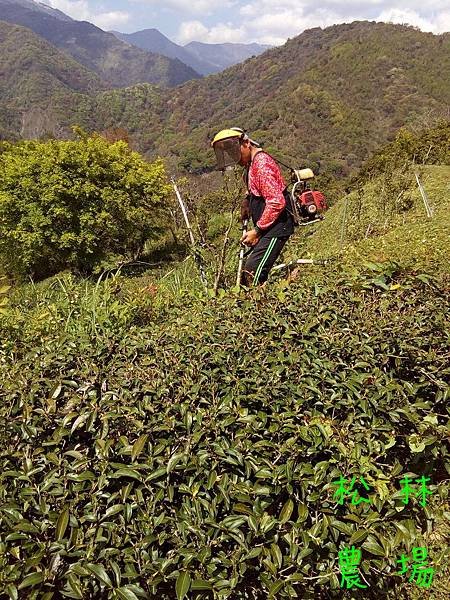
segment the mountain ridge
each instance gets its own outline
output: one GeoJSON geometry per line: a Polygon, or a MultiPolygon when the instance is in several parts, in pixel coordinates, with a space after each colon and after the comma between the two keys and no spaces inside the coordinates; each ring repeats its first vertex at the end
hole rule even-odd
{"type": "Polygon", "coordinates": [[[220,44],[209,44],[198,42],[191,42],[183,46],[176,44],[154,27],[127,34],[116,31],[111,32],[123,41],[147,50],[160,53],[171,58],[177,58],[204,76],[221,71],[230,66],[247,59],[253,55],[258,55],[271,47],[255,43],[247,44],[224,43],[220,44]]]}
{"type": "Polygon", "coordinates": [[[198,58],[177,44],[173,42],[163,34],[157,28],[148,28],[128,35],[117,31],[110,31],[117,37],[123,41],[146,50],[159,53],[170,58],[176,58],[189,66],[202,75],[208,75],[215,71],[214,66],[209,63],[198,58]]]}
{"type": "Polygon", "coordinates": [[[14,138],[18,135],[31,138],[49,134],[57,137],[66,133],[60,126],[53,105],[60,103],[62,110],[69,110],[78,98],[106,89],[107,85],[99,76],[76,61],[69,55],[55,47],[26,27],[0,21],[0,101],[2,110],[0,110],[0,139],[10,137],[14,138]],[[16,136],[1,135],[2,129],[8,131],[9,127],[14,127],[16,136]]]}
{"type": "Polygon", "coordinates": [[[227,43],[220,43],[214,44],[192,41],[183,47],[196,57],[201,57],[205,59],[217,69],[224,70],[224,69],[239,63],[253,56],[257,56],[263,53],[272,46],[253,43],[249,44],[227,43]]]}
{"type": "Polygon", "coordinates": [[[142,82],[155,83],[170,87],[201,76],[198,73],[177,59],[171,59],[126,44],[113,35],[85,21],[67,20],[53,15],[52,10],[46,11],[36,3],[28,0],[0,0],[0,8],[2,20],[29,28],[55,46],[71,55],[78,62],[96,73],[112,87],[123,87],[142,82]]]}
{"type": "Polygon", "coordinates": [[[316,152],[326,156],[328,143],[324,138],[324,131],[334,138],[335,156],[352,154],[360,160],[367,156],[367,151],[383,143],[400,127],[432,110],[446,110],[450,102],[450,81],[440,74],[450,71],[450,35],[425,33],[408,26],[358,21],[350,24],[336,25],[324,29],[313,28],[290,40],[281,48],[272,48],[260,56],[233,67],[209,80],[208,87],[191,82],[176,90],[176,97],[170,100],[174,112],[170,120],[183,122],[185,131],[192,130],[193,143],[209,139],[215,131],[230,122],[241,124],[271,145],[282,146],[305,158],[316,152]],[[194,100],[203,106],[201,118],[194,104],[194,100]],[[352,138],[359,140],[356,146],[352,138]]]}

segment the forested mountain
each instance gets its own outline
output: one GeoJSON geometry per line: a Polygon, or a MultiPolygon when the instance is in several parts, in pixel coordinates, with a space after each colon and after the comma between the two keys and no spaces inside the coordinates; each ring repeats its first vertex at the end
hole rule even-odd
{"type": "Polygon", "coordinates": [[[322,167],[336,174],[358,165],[370,152],[392,137],[398,128],[447,111],[450,103],[450,78],[442,76],[450,71],[450,34],[436,35],[422,32],[412,27],[372,22],[355,22],[323,29],[317,28],[306,31],[279,48],[270,49],[261,56],[249,59],[203,81],[191,81],[173,90],[170,95],[155,100],[157,93],[154,89],[140,86],[137,90],[117,91],[99,96],[93,113],[101,116],[101,126],[117,124],[129,129],[141,150],[176,155],[182,166],[193,169],[214,161],[208,143],[215,131],[231,124],[246,127],[257,140],[263,141],[268,149],[278,148],[283,158],[314,163],[320,160],[322,167]]]}
{"type": "Polygon", "coordinates": [[[106,88],[106,84],[95,74],[27,28],[0,21],[0,98],[5,101],[20,97],[25,105],[39,102],[60,91],[67,90],[81,92],[89,92],[106,88]]]}
{"type": "Polygon", "coordinates": [[[77,123],[89,130],[122,127],[128,130],[135,147],[151,156],[157,154],[168,156],[181,167],[194,171],[214,163],[209,141],[216,130],[231,125],[245,126],[269,150],[277,148],[281,159],[314,165],[320,162],[322,170],[336,174],[345,173],[357,166],[372,151],[391,137],[398,128],[448,111],[450,100],[450,79],[442,74],[450,72],[450,34],[434,35],[405,26],[368,22],[355,23],[308,30],[279,48],[275,48],[204,80],[190,81],[167,92],[154,86],[143,84],[123,90],[104,91],[94,96],[78,96],[71,112],[55,100],[53,114],[58,114],[59,125],[67,130],[70,124],[77,123]]]}
{"type": "Polygon", "coordinates": [[[27,28],[0,21],[0,100],[2,108],[0,112],[0,137],[13,137],[20,132],[23,137],[34,137],[44,134],[58,135],[62,133],[60,129],[58,120],[53,112],[53,104],[62,101],[61,110],[67,110],[80,95],[104,89],[106,85],[97,75],[80,64],[64,52],[56,48],[27,28]]]}
{"type": "Polygon", "coordinates": [[[62,18],[60,14],[54,15],[51,9],[47,10],[37,3],[20,0],[0,0],[0,18],[5,21],[27,27],[55,46],[65,51],[81,64],[95,72],[112,87],[127,86],[142,82],[156,83],[165,86],[173,86],[200,77],[195,71],[177,59],[172,59],[131,46],[121,41],[115,36],[89,23],[62,18]]]}
{"type": "Polygon", "coordinates": [[[271,46],[256,44],[237,44],[233,43],[217,44],[211,44],[196,42],[191,42],[183,47],[173,42],[156,29],[147,29],[130,34],[126,34],[114,31],[112,32],[120,39],[141,48],[172,58],[177,58],[202,75],[206,75],[219,72],[228,67],[243,61],[252,56],[261,54],[271,46]]]}
{"type": "Polygon", "coordinates": [[[254,43],[248,44],[229,43],[215,44],[211,44],[194,41],[184,46],[184,49],[190,53],[191,55],[207,62],[213,66],[215,72],[221,71],[228,67],[232,66],[254,56],[258,56],[271,47],[254,43]]]}

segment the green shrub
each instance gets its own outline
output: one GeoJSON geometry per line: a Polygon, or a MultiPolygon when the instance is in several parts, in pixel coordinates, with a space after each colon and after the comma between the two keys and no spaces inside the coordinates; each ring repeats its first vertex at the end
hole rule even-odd
{"type": "Polygon", "coordinates": [[[149,297],[146,316],[127,310],[120,279],[109,284],[108,305],[117,305],[108,318],[94,288],[90,302],[84,288],[68,281],[58,294],[58,286],[46,286],[18,304],[15,320],[8,319],[1,330],[0,377],[3,383],[0,411],[0,587],[11,598],[74,598],[245,599],[292,598],[397,598],[403,585],[396,561],[415,546],[428,545],[436,574],[434,588],[445,590],[449,515],[444,513],[450,469],[448,433],[448,296],[431,277],[401,275],[394,265],[378,266],[351,280],[330,272],[330,282],[304,289],[293,286],[226,294],[209,301],[186,294],[158,307],[149,297]],[[352,545],[362,550],[361,572],[370,588],[345,595],[339,586],[338,551],[352,545]],[[347,478],[363,476],[371,487],[369,504],[339,506],[334,498],[334,483],[342,473],[347,478]],[[430,477],[431,498],[424,509],[416,496],[405,506],[398,483],[405,475],[430,477]],[[102,316],[100,328],[85,327],[91,320],[91,307],[102,316]]]}
{"type": "Polygon", "coordinates": [[[0,275],[0,315],[5,314],[6,314],[6,308],[8,304],[8,300],[7,293],[10,289],[10,287],[7,283],[7,278],[3,276],[0,275]]]}
{"type": "Polygon", "coordinates": [[[161,220],[158,215],[169,190],[161,162],[147,163],[124,142],[109,143],[100,137],[87,138],[84,134],[78,141],[27,142],[8,146],[0,156],[0,168],[3,174],[0,184],[0,251],[6,271],[18,278],[31,277],[41,279],[68,268],[88,273],[109,261],[118,261],[137,256],[148,238],[160,231],[161,220]]]}
{"type": "Polygon", "coordinates": [[[413,163],[417,165],[426,164],[450,164],[450,119],[441,119],[432,127],[425,128],[416,134],[405,128],[399,130],[394,140],[381,148],[369,159],[365,163],[354,180],[363,183],[372,177],[382,174],[389,175],[397,169],[413,163]]]}

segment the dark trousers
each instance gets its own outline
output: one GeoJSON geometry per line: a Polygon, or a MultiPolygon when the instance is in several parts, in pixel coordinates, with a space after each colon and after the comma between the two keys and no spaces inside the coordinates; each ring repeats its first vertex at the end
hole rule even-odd
{"type": "Polygon", "coordinates": [[[269,272],[275,262],[289,237],[282,237],[278,238],[274,237],[262,237],[259,241],[253,248],[244,265],[243,272],[242,283],[247,286],[256,285],[263,283],[267,280],[269,272]]]}

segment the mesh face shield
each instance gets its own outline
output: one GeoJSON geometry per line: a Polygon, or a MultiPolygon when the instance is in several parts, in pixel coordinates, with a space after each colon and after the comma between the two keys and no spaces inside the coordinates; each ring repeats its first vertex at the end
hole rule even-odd
{"type": "Polygon", "coordinates": [[[239,163],[241,157],[241,153],[239,139],[238,137],[234,137],[218,141],[214,145],[214,150],[216,157],[218,168],[219,170],[223,170],[228,167],[239,163]]]}

